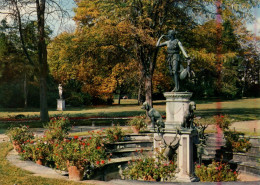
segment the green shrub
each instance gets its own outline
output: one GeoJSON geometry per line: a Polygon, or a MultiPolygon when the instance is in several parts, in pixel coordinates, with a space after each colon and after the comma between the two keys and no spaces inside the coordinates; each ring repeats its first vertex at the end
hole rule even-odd
{"type": "Polygon", "coordinates": [[[231,124],[231,120],[228,115],[216,115],[218,116],[214,116],[215,124],[219,126],[221,128],[225,130],[225,129],[229,129],[229,127],[231,124]]]}
{"type": "Polygon", "coordinates": [[[226,144],[227,148],[232,149],[233,152],[247,152],[252,146],[251,142],[250,144],[249,138],[243,138],[239,137],[244,135],[244,134],[240,132],[232,131],[227,131],[223,133],[225,134],[224,135],[226,140],[226,144]]]}
{"type": "Polygon", "coordinates": [[[114,126],[109,128],[105,130],[106,137],[109,142],[114,142],[123,141],[124,139],[125,134],[124,133],[121,127],[118,125],[119,126],[114,126]]]}
{"type": "Polygon", "coordinates": [[[7,134],[11,141],[15,141],[17,144],[22,145],[28,142],[34,138],[34,137],[33,133],[29,130],[29,126],[21,125],[19,126],[21,127],[11,127],[7,130],[7,134]]]}
{"type": "Polygon", "coordinates": [[[128,167],[127,167],[123,170],[121,175],[122,179],[138,180],[157,181],[170,181],[174,179],[176,167],[175,160],[169,161],[167,159],[163,154],[164,153],[157,150],[156,158],[152,157],[153,156],[144,155],[141,148],[138,158],[128,162],[128,167]]]}
{"type": "Polygon", "coordinates": [[[68,117],[53,117],[48,124],[43,127],[47,129],[44,133],[44,137],[46,141],[62,140],[66,137],[68,136],[68,132],[71,128],[71,126],[70,121],[68,117]]]}
{"type": "Polygon", "coordinates": [[[128,121],[128,125],[130,126],[134,126],[137,128],[135,129],[141,130],[147,127],[147,124],[146,124],[144,116],[137,116],[132,119],[128,121]]]}
{"type": "Polygon", "coordinates": [[[31,142],[26,144],[23,148],[23,149],[22,153],[18,154],[23,158],[21,159],[28,160],[28,159],[31,160],[35,161],[40,160],[46,161],[49,159],[52,152],[52,146],[51,144],[47,142],[42,140],[43,139],[38,139],[35,141],[31,141],[31,142]]]}
{"type": "Polygon", "coordinates": [[[195,172],[196,176],[200,179],[201,182],[213,182],[232,181],[236,181],[237,179],[238,174],[237,172],[232,170],[228,164],[220,162],[216,162],[214,161],[206,167],[204,164],[200,165],[199,164],[195,166],[195,172]]]}
{"type": "Polygon", "coordinates": [[[84,168],[87,174],[88,178],[93,174],[94,170],[101,167],[106,163],[107,155],[105,151],[105,141],[102,136],[98,133],[97,134],[93,133],[92,136],[87,139],[82,139],[75,135],[73,139],[65,139],[61,141],[56,141],[58,142],[54,143],[53,159],[55,162],[56,168],[63,170],[67,170],[68,165],[69,166],[76,166],[79,168],[84,168]]]}

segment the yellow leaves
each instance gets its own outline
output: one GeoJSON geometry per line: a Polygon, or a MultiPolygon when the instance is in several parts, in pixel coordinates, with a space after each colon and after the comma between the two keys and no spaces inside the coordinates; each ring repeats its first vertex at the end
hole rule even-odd
{"type": "Polygon", "coordinates": [[[92,1],[87,0],[83,0],[79,2],[77,2],[78,7],[74,10],[75,12],[74,20],[78,23],[81,22],[81,23],[86,25],[89,24],[93,24],[100,15],[100,12],[98,8],[95,0],[90,0],[92,1]]]}

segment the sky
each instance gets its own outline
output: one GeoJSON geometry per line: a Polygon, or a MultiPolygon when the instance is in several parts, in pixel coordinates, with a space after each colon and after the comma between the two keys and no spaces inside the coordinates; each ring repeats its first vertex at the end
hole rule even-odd
{"type": "Polygon", "coordinates": [[[68,0],[64,1],[61,1],[62,5],[61,5],[63,9],[65,9],[69,14],[69,16],[65,19],[64,20],[61,24],[60,19],[53,20],[50,26],[52,28],[53,32],[53,37],[57,36],[59,34],[64,31],[66,31],[70,32],[74,31],[74,30],[76,26],[75,21],[74,23],[73,18],[75,14],[73,10],[76,6],[74,0],[68,0]]]}
{"type": "Polygon", "coordinates": [[[247,25],[247,29],[253,33],[258,36],[260,36],[260,32],[259,34],[260,30],[260,7],[254,9],[254,13],[253,13],[256,20],[252,23],[248,23],[247,25]]]}
{"type": "MultiPolygon", "coordinates": [[[[64,22],[61,26],[58,22],[54,24],[53,24],[52,28],[54,29],[54,33],[53,36],[55,36],[64,31],[72,31],[75,27],[76,26],[74,21],[72,19],[74,15],[73,8],[77,7],[74,1],[75,0],[68,0],[65,2],[67,3],[62,6],[68,11],[70,15],[70,20],[69,18],[64,25],[64,22]]],[[[260,36],[260,7],[258,7],[253,10],[253,14],[255,18],[255,21],[251,23],[247,23],[247,29],[253,33],[258,36],[260,36]]]]}
{"type": "MultiPolygon", "coordinates": [[[[69,14],[65,20],[64,18],[62,23],[61,20],[58,16],[49,17],[48,20],[48,24],[51,28],[53,30],[53,34],[52,37],[54,37],[61,33],[65,31],[69,32],[73,32],[76,26],[75,23],[72,18],[73,18],[74,14],[73,8],[77,7],[74,1],[75,0],[60,0],[61,6],[61,7],[65,9],[69,14]]],[[[253,33],[258,36],[260,36],[260,7],[254,9],[253,14],[256,19],[255,21],[251,23],[247,23],[247,29],[253,33]]],[[[4,16],[0,14],[0,19],[4,18],[2,17],[4,16]]]]}

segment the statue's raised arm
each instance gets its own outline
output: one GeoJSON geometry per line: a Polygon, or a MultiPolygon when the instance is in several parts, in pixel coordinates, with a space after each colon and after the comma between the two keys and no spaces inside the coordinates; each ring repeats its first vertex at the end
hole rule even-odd
{"type": "Polygon", "coordinates": [[[157,47],[167,46],[167,41],[163,43],[160,43],[162,38],[166,35],[162,35],[158,40],[156,46],[157,47]]]}

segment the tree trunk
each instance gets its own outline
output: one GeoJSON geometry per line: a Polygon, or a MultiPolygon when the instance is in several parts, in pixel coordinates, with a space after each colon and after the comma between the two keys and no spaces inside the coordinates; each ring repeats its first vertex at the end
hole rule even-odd
{"type": "Polygon", "coordinates": [[[222,4],[221,0],[217,0],[219,1],[216,1],[216,7],[217,11],[216,18],[216,39],[217,43],[216,44],[216,62],[217,74],[218,78],[217,81],[217,85],[216,92],[218,96],[221,94],[222,90],[222,80],[221,76],[222,66],[222,62],[223,58],[222,53],[223,46],[222,41],[222,8],[222,4]]]}
{"type": "Polygon", "coordinates": [[[145,92],[146,102],[150,104],[148,105],[152,105],[150,106],[153,107],[152,94],[152,75],[150,74],[146,74],[145,77],[145,92]]]}
{"type": "Polygon", "coordinates": [[[141,95],[142,91],[142,87],[141,83],[142,83],[141,81],[139,86],[138,93],[138,105],[141,105],[142,104],[141,95]]]}
{"type": "Polygon", "coordinates": [[[118,105],[120,105],[121,95],[121,88],[120,86],[119,90],[118,103],[118,105]]]}
{"type": "Polygon", "coordinates": [[[141,72],[144,79],[145,98],[147,103],[149,103],[153,108],[152,91],[153,88],[152,83],[152,79],[156,63],[157,53],[158,55],[158,50],[157,48],[155,49],[151,47],[143,48],[141,47],[140,51],[141,67],[141,72]]]}
{"type": "Polygon", "coordinates": [[[45,6],[46,0],[36,0],[37,13],[38,29],[38,57],[40,68],[40,118],[42,122],[46,122],[49,121],[48,109],[47,102],[47,85],[46,81],[48,73],[47,55],[47,51],[45,39],[45,29],[44,31],[45,25],[45,20],[44,16],[45,12],[45,6]]]}
{"type": "Polygon", "coordinates": [[[49,120],[48,110],[47,101],[47,86],[46,79],[41,77],[40,82],[40,118],[42,122],[48,122],[49,120]]]}
{"type": "Polygon", "coordinates": [[[27,76],[25,72],[24,85],[24,108],[26,109],[28,106],[28,102],[27,98],[28,94],[27,81],[27,76]]]}
{"type": "Polygon", "coordinates": [[[139,83],[138,94],[138,105],[142,105],[143,101],[143,94],[144,80],[143,82],[144,79],[143,72],[142,72],[139,83]]]}

